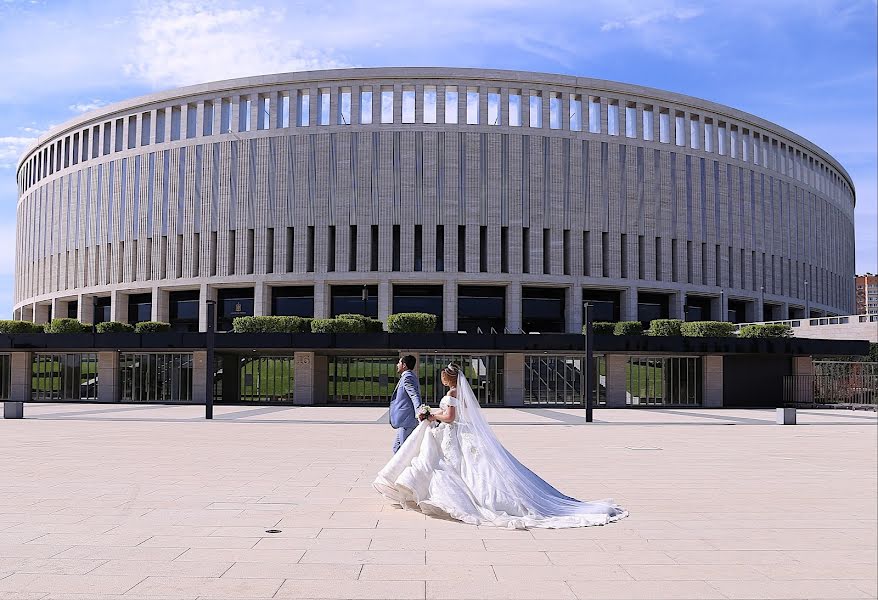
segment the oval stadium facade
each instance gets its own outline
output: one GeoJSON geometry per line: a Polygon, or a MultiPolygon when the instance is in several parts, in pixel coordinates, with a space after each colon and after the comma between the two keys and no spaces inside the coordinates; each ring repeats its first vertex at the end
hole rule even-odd
{"type": "Polygon", "coordinates": [[[39,140],[19,162],[14,318],[41,322],[70,315],[85,322],[162,320],[181,330],[205,330],[208,300],[218,301],[218,330],[229,329],[235,315],[327,316],[355,312],[385,318],[393,312],[423,311],[438,314],[444,331],[580,331],[586,301],[594,307],[595,320],[718,319],[744,322],[853,312],[855,194],[850,177],[837,161],[806,139],[756,116],[690,96],[601,80],[525,72],[438,68],[335,69],[255,77],[192,86],[121,102],[68,121],[39,140]]]}

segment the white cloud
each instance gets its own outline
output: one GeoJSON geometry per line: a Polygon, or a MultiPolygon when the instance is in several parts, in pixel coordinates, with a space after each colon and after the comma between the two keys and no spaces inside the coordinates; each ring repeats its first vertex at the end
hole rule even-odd
{"type": "Polygon", "coordinates": [[[75,103],[67,107],[71,110],[76,113],[84,113],[101,107],[106,105],[107,103],[99,99],[92,99],[94,100],[75,103]]]}
{"type": "Polygon", "coordinates": [[[604,21],[599,29],[603,32],[608,32],[616,30],[629,29],[640,29],[650,26],[666,23],[670,23],[687,21],[700,16],[703,14],[703,10],[699,8],[682,8],[678,9],[663,9],[646,12],[642,12],[622,20],[604,21]]]}
{"type": "MultiPolygon", "coordinates": [[[[151,3],[135,13],[136,39],[131,59],[123,67],[125,74],[154,86],[183,85],[268,73],[343,67],[344,62],[335,58],[331,51],[308,45],[296,37],[296,29],[289,26],[282,10],[271,10],[256,6],[251,8],[225,8],[214,2],[201,5],[184,2],[151,3]]],[[[299,30],[307,26],[300,23],[299,30]]]]}
{"type": "Polygon", "coordinates": [[[4,137],[0,137],[0,169],[13,168],[16,166],[17,162],[27,147],[34,143],[39,138],[35,137],[8,136],[4,137]]]}

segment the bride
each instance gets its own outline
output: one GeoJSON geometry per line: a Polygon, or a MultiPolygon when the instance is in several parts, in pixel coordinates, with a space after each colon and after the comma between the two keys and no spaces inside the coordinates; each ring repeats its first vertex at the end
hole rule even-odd
{"type": "Polygon", "coordinates": [[[426,514],[453,518],[470,524],[522,529],[527,528],[564,528],[601,525],[624,518],[629,513],[609,500],[585,502],[564,495],[524,466],[499,442],[482,414],[478,402],[459,365],[451,363],[441,372],[442,383],[450,389],[440,402],[440,410],[426,417],[374,480],[373,485],[384,496],[407,507],[416,507],[426,514]]]}

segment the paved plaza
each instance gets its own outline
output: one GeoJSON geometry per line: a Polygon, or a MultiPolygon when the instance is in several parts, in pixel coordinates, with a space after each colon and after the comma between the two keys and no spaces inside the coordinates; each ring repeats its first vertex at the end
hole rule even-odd
{"type": "Polygon", "coordinates": [[[798,427],[775,425],[773,410],[596,410],[594,424],[585,424],[582,411],[554,409],[494,409],[487,413],[500,439],[518,458],[564,492],[585,499],[613,498],[630,510],[630,517],[615,524],[584,529],[513,531],[476,527],[401,510],[375,493],[369,483],[388,457],[393,436],[384,409],[348,407],[220,407],[213,422],[204,422],[202,407],[26,405],[24,420],[0,421],[0,599],[32,600],[345,598],[356,599],[588,599],[616,598],[851,599],[876,597],[876,486],[878,426],[874,412],[800,410],[798,427]]]}

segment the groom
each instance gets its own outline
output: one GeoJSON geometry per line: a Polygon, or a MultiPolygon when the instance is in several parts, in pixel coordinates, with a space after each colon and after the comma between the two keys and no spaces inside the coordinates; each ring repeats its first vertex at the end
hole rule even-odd
{"type": "Polygon", "coordinates": [[[406,355],[400,359],[397,365],[397,371],[400,376],[391,398],[389,411],[390,425],[398,431],[393,446],[393,453],[396,453],[408,437],[418,425],[416,410],[422,403],[417,377],[413,371],[416,365],[416,358],[411,355],[406,355]]]}

